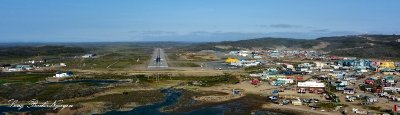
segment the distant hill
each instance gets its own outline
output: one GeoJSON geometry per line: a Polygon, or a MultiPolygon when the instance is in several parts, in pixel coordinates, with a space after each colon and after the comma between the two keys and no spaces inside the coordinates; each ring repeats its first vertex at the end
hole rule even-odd
{"type": "Polygon", "coordinates": [[[34,56],[44,55],[45,56],[64,55],[83,54],[85,53],[85,49],[80,47],[75,47],[55,46],[42,46],[38,47],[28,46],[15,46],[13,47],[8,47],[0,48],[0,59],[5,60],[5,59],[16,58],[26,58],[34,56]]]}
{"type": "Polygon", "coordinates": [[[327,51],[332,55],[347,56],[351,56],[369,58],[396,58],[400,57],[400,35],[353,35],[351,36],[345,36],[323,37],[315,39],[302,39],[280,38],[261,38],[244,40],[234,41],[213,42],[200,44],[186,47],[187,50],[202,50],[206,49],[229,50],[235,50],[243,48],[255,48],[272,49],[279,48],[302,49],[311,49],[327,51]]]}
{"type": "Polygon", "coordinates": [[[208,49],[213,50],[211,49],[226,50],[235,50],[243,48],[256,48],[254,47],[268,49],[281,47],[288,48],[311,48],[314,46],[319,44],[319,42],[315,40],[300,39],[282,38],[256,38],[258,39],[253,39],[234,41],[229,41],[215,42],[203,43],[187,47],[185,48],[188,50],[203,50],[208,49]]]}
{"type": "Polygon", "coordinates": [[[348,36],[328,37],[324,37],[316,39],[317,41],[321,41],[329,43],[329,44],[326,48],[322,49],[326,51],[331,51],[331,54],[342,56],[353,56],[357,57],[376,58],[399,58],[400,56],[400,36],[398,35],[360,35],[356,36],[348,36]]]}

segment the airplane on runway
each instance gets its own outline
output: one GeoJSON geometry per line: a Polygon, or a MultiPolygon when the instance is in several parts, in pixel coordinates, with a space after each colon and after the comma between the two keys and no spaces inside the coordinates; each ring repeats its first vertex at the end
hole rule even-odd
{"type": "Polygon", "coordinates": [[[158,63],[161,62],[163,59],[160,58],[160,56],[156,56],[158,57],[154,60],[158,63]]]}
{"type": "Polygon", "coordinates": [[[155,60],[157,64],[158,63],[161,63],[162,59],[163,60],[160,55],[160,51],[161,52],[159,48],[158,50],[158,54],[155,60]]]}
{"type": "Polygon", "coordinates": [[[153,54],[152,59],[148,67],[151,68],[161,68],[168,67],[165,57],[165,54],[162,49],[158,48],[156,49],[155,49],[153,54]]]}

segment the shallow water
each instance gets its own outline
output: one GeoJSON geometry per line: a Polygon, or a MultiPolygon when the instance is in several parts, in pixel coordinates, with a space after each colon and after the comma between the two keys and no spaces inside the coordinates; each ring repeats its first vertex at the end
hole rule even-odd
{"type": "MultiPolygon", "coordinates": [[[[107,115],[130,115],[134,114],[147,115],[222,115],[227,111],[231,111],[229,112],[236,111],[234,110],[240,111],[241,105],[241,103],[234,102],[232,103],[223,104],[211,106],[209,107],[205,107],[187,112],[162,112],[160,111],[162,108],[170,106],[177,103],[179,99],[182,95],[182,91],[179,91],[171,89],[162,90],[162,92],[166,94],[166,100],[163,102],[158,103],[150,105],[141,106],[133,109],[129,111],[113,111],[105,113],[107,115]]],[[[276,115],[285,115],[281,113],[277,113],[266,111],[256,111],[252,114],[263,115],[267,115],[271,114],[276,115]]],[[[250,114],[252,113],[247,113],[250,114]]]]}
{"type": "Polygon", "coordinates": [[[130,111],[113,111],[105,113],[107,115],[130,115],[134,114],[147,115],[187,115],[202,115],[206,114],[208,115],[212,114],[214,115],[219,114],[223,114],[223,109],[221,109],[217,107],[207,108],[196,110],[189,112],[175,113],[171,113],[161,112],[160,109],[174,104],[178,102],[179,99],[182,95],[182,91],[167,89],[161,91],[164,93],[165,93],[166,97],[165,101],[161,102],[162,103],[157,103],[150,105],[141,106],[133,109],[130,111]]]}
{"type": "Polygon", "coordinates": [[[3,115],[4,115],[4,112],[29,112],[41,110],[52,110],[49,108],[29,108],[25,107],[19,110],[19,109],[15,107],[1,106],[0,107],[0,114],[3,115]]]}
{"type": "MultiPolygon", "coordinates": [[[[180,100],[178,99],[182,96],[183,92],[182,90],[169,89],[165,89],[160,91],[166,95],[166,96],[165,100],[163,102],[137,107],[129,111],[117,111],[115,110],[105,113],[105,115],[221,115],[226,114],[224,113],[228,111],[231,113],[237,113],[235,112],[243,113],[244,104],[240,102],[235,102],[235,101],[217,105],[209,106],[207,106],[187,112],[162,112],[160,111],[162,108],[170,106],[175,104],[180,100]]],[[[0,114],[4,112],[29,112],[41,110],[43,110],[46,108],[24,108],[20,110],[16,109],[18,108],[13,108],[4,106],[0,106],[0,114]]],[[[272,112],[263,110],[257,110],[252,113],[248,113],[246,114],[261,115],[284,115],[286,114],[272,112]]]]}

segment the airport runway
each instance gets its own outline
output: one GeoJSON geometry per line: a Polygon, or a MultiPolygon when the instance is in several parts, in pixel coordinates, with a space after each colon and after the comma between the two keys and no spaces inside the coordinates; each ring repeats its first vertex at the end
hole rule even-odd
{"type": "Polygon", "coordinates": [[[151,58],[149,63],[148,68],[167,68],[168,66],[166,59],[166,56],[163,49],[159,48],[155,48],[153,52],[153,54],[151,58]],[[156,59],[159,58],[158,60],[156,59]]]}

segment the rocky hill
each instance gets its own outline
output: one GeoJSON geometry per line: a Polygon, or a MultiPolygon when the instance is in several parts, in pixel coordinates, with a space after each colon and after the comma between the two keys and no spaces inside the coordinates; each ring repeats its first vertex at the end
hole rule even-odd
{"type": "Polygon", "coordinates": [[[400,35],[353,35],[349,36],[345,36],[323,37],[315,39],[302,39],[280,38],[261,38],[244,40],[234,41],[215,42],[205,43],[195,45],[185,48],[191,50],[216,49],[219,50],[235,50],[243,48],[254,48],[273,49],[278,48],[301,49],[311,49],[327,51],[332,55],[347,56],[351,56],[369,58],[400,58],[400,35]]]}

